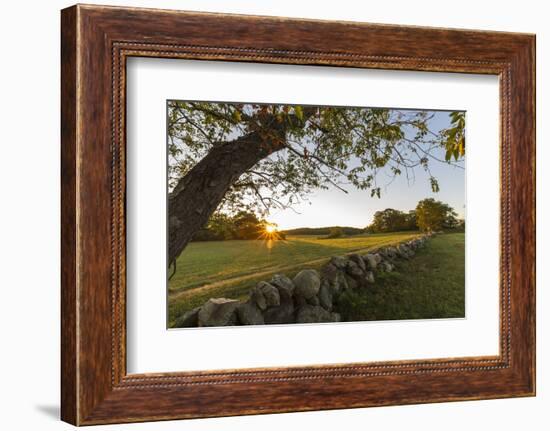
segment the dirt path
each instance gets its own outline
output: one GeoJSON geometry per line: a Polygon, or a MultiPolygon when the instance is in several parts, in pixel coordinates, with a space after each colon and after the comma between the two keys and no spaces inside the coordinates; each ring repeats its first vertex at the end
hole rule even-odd
{"type": "Polygon", "coordinates": [[[289,265],[277,267],[267,270],[241,276],[230,278],[198,287],[179,292],[175,292],[169,295],[170,300],[178,299],[178,298],[204,291],[225,286],[261,277],[268,276],[277,272],[281,272],[299,268],[303,266],[313,265],[321,263],[330,259],[330,257],[325,257],[293,265],[289,265]]]}

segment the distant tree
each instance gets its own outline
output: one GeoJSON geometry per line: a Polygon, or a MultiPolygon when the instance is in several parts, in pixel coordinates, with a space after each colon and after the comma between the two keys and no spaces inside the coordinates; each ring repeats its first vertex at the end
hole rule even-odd
{"type": "Polygon", "coordinates": [[[258,239],[261,235],[264,229],[265,223],[261,220],[252,212],[244,211],[239,211],[233,218],[234,225],[235,231],[235,239],[240,239],[244,240],[253,239],[258,239]]]}
{"type": "Polygon", "coordinates": [[[198,231],[193,237],[192,241],[210,241],[233,240],[250,240],[259,239],[265,229],[266,222],[258,217],[255,213],[247,211],[241,211],[232,216],[222,213],[217,213],[212,216],[206,226],[198,231]]]}
{"type": "Polygon", "coordinates": [[[391,232],[407,230],[416,230],[416,221],[414,215],[414,211],[407,213],[390,208],[381,211],[377,211],[374,215],[373,222],[367,228],[368,233],[376,233],[391,232]]]}
{"type": "MultiPolygon", "coordinates": [[[[331,226],[327,227],[309,228],[307,227],[297,228],[285,230],[284,232],[289,235],[329,235],[331,231],[336,226],[331,226]]],[[[346,226],[338,227],[343,231],[344,235],[350,236],[354,235],[358,235],[364,233],[365,229],[346,226]]]]}
{"type": "Polygon", "coordinates": [[[344,232],[342,228],[340,227],[332,227],[330,230],[328,235],[327,238],[332,239],[336,238],[340,238],[344,236],[344,232]]]}
{"type": "Polygon", "coordinates": [[[403,230],[417,230],[416,210],[411,210],[406,214],[405,219],[405,226],[403,230]]]}
{"type": "Polygon", "coordinates": [[[443,229],[455,229],[459,228],[460,224],[460,219],[459,221],[456,217],[457,213],[453,211],[453,213],[448,215],[444,221],[443,225],[443,229]]]}
{"type": "Polygon", "coordinates": [[[427,198],[419,202],[416,208],[416,221],[419,229],[425,232],[432,232],[441,230],[447,228],[451,228],[456,226],[458,222],[456,218],[457,214],[449,205],[431,198],[427,198]]]}
{"type": "Polygon", "coordinates": [[[206,226],[201,229],[193,236],[192,241],[218,241],[232,239],[234,235],[234,226],[232,218],[225,214],[221,213],[215,213],[210,219],[206,226]]]}

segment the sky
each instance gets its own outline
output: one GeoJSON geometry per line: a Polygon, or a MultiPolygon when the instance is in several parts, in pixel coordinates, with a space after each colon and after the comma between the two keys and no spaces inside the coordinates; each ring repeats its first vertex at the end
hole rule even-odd
{"type": "MultiPolygon", "coordinates": [[[[381,190],[381,197],[371,197],[369,190],[358,190],[352,186],[343,186],[348,192],[347,194],[333,187],[326,190],[318,190],[308,196],[308,201],[293,206],[292,209],[274,210],[265,218],[270,222],[277,224],[279,230],[304,227],[345,226],[363,228],[372,222],[374,213],[387,208],[391,208],[404,211],[414,209],[419,201],[425,198],[432,198],[449,204],[458,214],[460,218],[464,218],[465,210],[465,170],[449,164],[431,160],[430,165],[431,174],[438,180],[440,191],[436,193],[432,192],[429,180],[429,175],[420,167],[415,169],[415,179],[408,182],[404,173],[381,190]]],[[[429,123],[430,130],[437,132],[442,129],[450,127],[449,112],[445,111],[436,111],[429,123]]],[[[379,184],[390,183],[389,174],[382,171],[379,175],[379,184]],[[383,181],[386,174],[387,180],[383,181]]],[[[444,150],[434,154],[444,160],[444,150]]]]}

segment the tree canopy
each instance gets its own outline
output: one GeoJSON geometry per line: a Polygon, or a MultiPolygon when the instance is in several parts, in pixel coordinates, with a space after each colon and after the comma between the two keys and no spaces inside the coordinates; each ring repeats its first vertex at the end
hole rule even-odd
{"type": "MultiPolygon", "coordinates": [[[[380,196],[382,188],[377,175],[382,168],[393,175],[410,174],[417,166],[430,173],[430,161],[442,161],[433,153],[438,146],[447,149],[445,161],[451,163],[460,161],[464,154],[464,112],[451,112],[452,127],[435,133],[429,130],[428,124],[432,114],[427,111],[415,111],[374,108],[316,107],[293,105],[269,105],[170,101],[168,128],[170,165],[169,182],[171,191],[180,179],[213,148],[252,131],[259,131],[266,141],[270,138],[280,141],[281,150],[263,159],[236,179],[220,203],[220,207],[231,212],[242,211],[243,205],[265,215],[273,207],[285,208],[305,198],[312,189],[334,186],[344,191],[347,185],[370,191],[371,196],[380,196]],[[276,134],[279,128],[284,128],[284,136],[276,134]]],[[[434,191],[440,190],[437,179],[430,174],[430,183],[434,191]]]]}
{"type": "Polygon", "coordinates": [[[431,198],[427,198],[419,202],[416,208],[416,214],[417,224],[420,230],[430,232],[438,231],[447,228],[454,228],[458,226],[457,214],[452,207],[444,203],[431,198]]]}
{"type": "MultiPolygon", "coordinates": [[[[274,225],[264,220],[259,218],[253,212],[245,211],[240,211],[233,215],[229,215],[221,212],[213,214],[207,224],[194,235],[192,241],[210,241],[233,240],[253,240],[265,238],[266,227],[274,225]]],[[[282,239],[284,235],[278,234],[275,239],[282,239]]]]}
{"type": "Polygon", "coordinates": [[[416,209],[405,212],[390,208],[375,213],[371,224],[365,229],[369,233],[376,233],[393,232],[419,229],[425,232],[433,232],[445,229],[453,229],[464,225],[463,220],[457,220],[457,214],[452,207],[445,203],[436,200],[432,198],[427,198],[418,202],[416,209]]]}
{"type": "Polygon", "coordinates": [[[394,232],[398,231],[415,230],[417,229],[416,214],[414,210],[408,212],[404,212],[396,209],[389,208],[384,210],[375,212],[372,223],[366,228],[367,232],[372,233],[394,232]]]}

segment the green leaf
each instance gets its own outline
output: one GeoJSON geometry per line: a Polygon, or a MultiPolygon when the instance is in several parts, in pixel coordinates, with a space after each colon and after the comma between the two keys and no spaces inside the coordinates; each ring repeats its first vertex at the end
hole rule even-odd
{"type": "Polygon", "coordinates": [[[240,111],[236,110],[234,110],[232,114],[233,119],[237,122],[240,122],[241,120],[241,115],[240,111]]]}
{"type": "Polygon", "coordinates": [[[430,177],[430,182],[432,190],[434,193],[438,193],[440,190],[438,182],[436,178],[432,177],[430,177]]]}
{"type": "Polygon", "coordinates": [[[301,121],[303,121],[303,110],[301,106],[295,106],[294,109],[295,114],[297,118],[301,121]]]}

